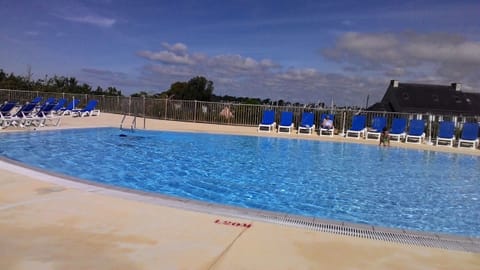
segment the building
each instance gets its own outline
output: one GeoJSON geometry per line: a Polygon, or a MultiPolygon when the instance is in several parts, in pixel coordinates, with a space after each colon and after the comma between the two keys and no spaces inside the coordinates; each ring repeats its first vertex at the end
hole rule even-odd
{"type": "Polygon", "coordinates": [[[480,116],[480,93],[463,92],[461,83],[453,83],[450,85],[435,85],[407,83],[401,83],[396,80],[392,80],[381,102],[375,104],[368,108],[368,110],[379,111],[413,113],[427,113],[447,115],[480,116]]]}

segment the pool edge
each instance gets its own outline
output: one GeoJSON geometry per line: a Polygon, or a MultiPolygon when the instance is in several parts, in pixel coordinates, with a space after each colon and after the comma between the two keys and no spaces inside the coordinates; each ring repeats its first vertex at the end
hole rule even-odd
{"type": "Polygon", "coordinates": [[[480,253],[480,238],[458,236],[454,235],[429,233],[425,232],[351,223],[326,219],[312,218],[260,210],[249,209],[210,203],[187,199],[182,199],[165,195],[116,187],[64,175],[29,166],[23,163],[0,156],[0,162],[2,169],[29,176],[42,181],[94,193],[147,203],[191,211],[241,218],[316,231],[355,237],[403,244],[476,253],[480,253]]]}

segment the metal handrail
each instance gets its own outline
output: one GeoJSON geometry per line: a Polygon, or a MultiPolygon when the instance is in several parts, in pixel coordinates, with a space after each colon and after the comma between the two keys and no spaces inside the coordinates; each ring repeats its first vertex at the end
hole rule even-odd
{"type": "Polygon", "coordinates": [[[135,114],[133,121],[132,119],[131,128],[132,133],[136,127],[136,121],[137,117],[135,114]]]}
{"type": "MultiPolygon", "coordinates": [[[[135,114],[134,117],[132,121],[130,126],[130,130],[133,132],[136,128],[136,121],[137,117],[135,114]]],[[[124,122],[126,119],[127,114],[124,114],[121,121],[120,126],[120,130],[124,130],[123,127],[124,122]]]]}
{"type": "Polygon", "coordinates": [[[125,120],[127,115],[125,114],[124,114],[120,124],[120,130],[123,130],[123,124],[125,120]]]}

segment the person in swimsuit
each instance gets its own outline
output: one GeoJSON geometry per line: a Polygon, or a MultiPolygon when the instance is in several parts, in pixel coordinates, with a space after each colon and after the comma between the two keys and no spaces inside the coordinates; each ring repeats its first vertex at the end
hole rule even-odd
{"type": "Polygon", "coordinates": [[[324,119],[321,125],[322,128],[327,129],[332,129],[333,127],[333,122],[328,115],[324,118],[324,119]]]}
{"type": "Polygon", "coordinates": [[[390,146],[389,135],[388,129],[385,126],[382,131],[380,136],[380,140],[379,145],[382,145],[383,143],[383,146],[390,146]]]}

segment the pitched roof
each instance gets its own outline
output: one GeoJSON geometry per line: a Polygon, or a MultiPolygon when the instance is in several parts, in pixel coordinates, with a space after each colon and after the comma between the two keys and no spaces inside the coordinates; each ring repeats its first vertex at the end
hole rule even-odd
{"type": "Polygon", "coordinates": [[[386,111],[403,112],[430,113],[451,114],[474,115],[480,115],[480,93],[461,92],[461,84],[443,85],[434,85],[407,83],[401,83],[392,80],[381,102],[382,105],[375,105],[369,108],[375,109],[383,107],[386,111]]]}

